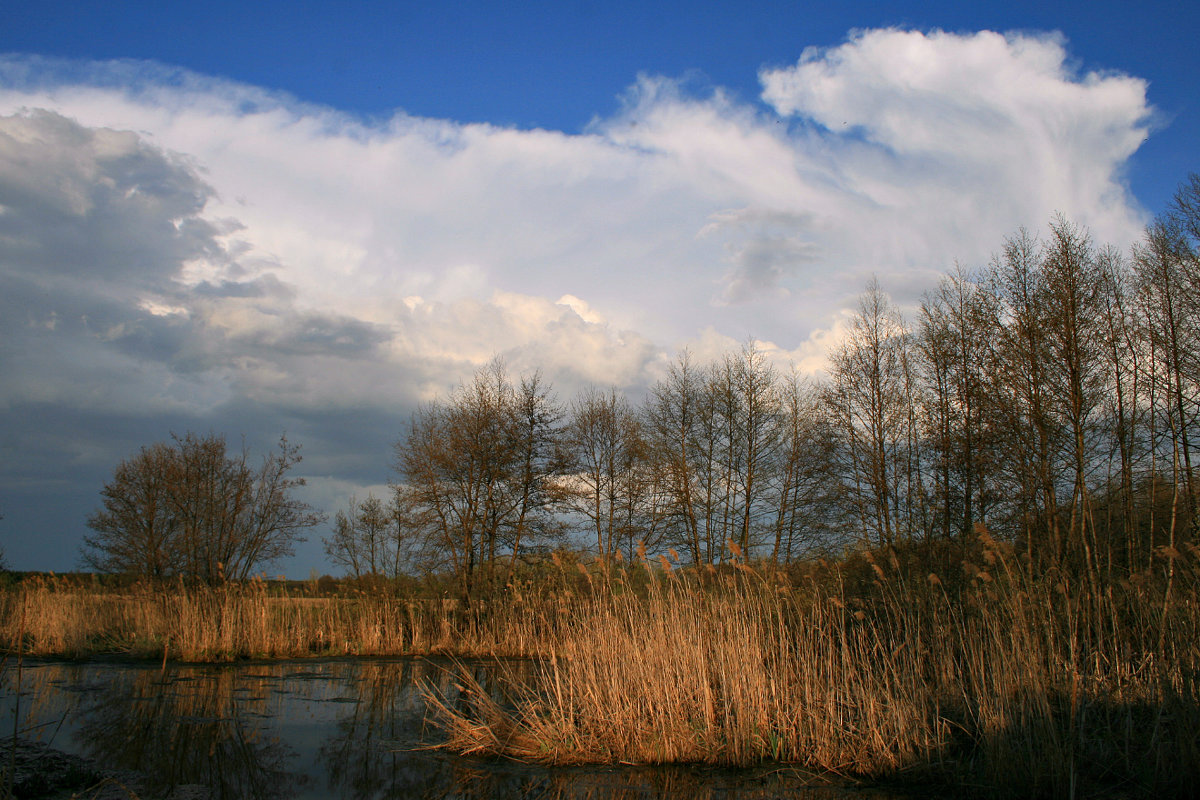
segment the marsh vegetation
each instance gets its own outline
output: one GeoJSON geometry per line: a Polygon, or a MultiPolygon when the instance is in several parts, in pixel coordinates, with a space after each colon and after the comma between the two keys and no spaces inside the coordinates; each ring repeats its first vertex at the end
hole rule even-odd
{"type": "Polygon", "coordinates": [[[501,694],[464,676],[451,697],[431,684],[426,694],[452,750],[552,764],[788,763],[821,775],[942,782],[1031,796],[1073,796],[1094,791],[1183,798],[1200,792],[1200,518],[1194,460],[1200,408],[1200,176],[1192,176],[1129,254],[1095,244],[1080,227],[1056,217],[1044,237],[1018,231],[984,270],[948,273],[909,321],[874,282],[845,323],[820,382],[780,371],[756,342],[703,365],[682,352],[637,403],[612,390],[591,389],[563,404],[537,371],[514,378],[497,359],[444,399],[420,407],[395,446],[389,496],[354,499],[336,517],[325,551],[349,576],[332,590],[249,577],[324,517],[295,498],[297,450],[286,442],[256,470],[215,435],[178,437],[119,464],[84,550],[88,562],[123,578],[25,579],[3,591],[0,641],[13,653],[75,657],[111,652],[164,660],[207,661],[308,656],[513,656],[532,659],[533,669],[500,676],[501,694]]]}
{"type": "Polygon", "coordinates": [[[666,558],[573,562],[561,555],[554,567],[511,585],[500,595],[465,608],[455,600],[408,600],[380,587],[323,597],[289,594],[262,582],[166,591],[135,586],[112,593],[67,582],[30,582],[6,593],[4,643],[14,649],[23,632],[25,653],[81,656],[105,651],[155,658],[213,660],[307,655],[498,654],[527,657],[520,669],[497,667],[486,684],[468,672],[423,690],[449,750],[555,765],[703,763],[733,767],[785,761],[814,775],[997,787],[997,794],[1056,796],[1117,789],[1134,796],[1187,796],[1200,785],[1200,645],[1199,559],[1195,547],[1159,552],[1151,569],[1096,591],[1064,575],[1031,574],[1022,554],[980,529],[952,572],[920,573],[925,554],[890,548],[864,552],[839,563],[814,561],[783,571],[737,559],[725,567],[693,570],[666,558]]]}

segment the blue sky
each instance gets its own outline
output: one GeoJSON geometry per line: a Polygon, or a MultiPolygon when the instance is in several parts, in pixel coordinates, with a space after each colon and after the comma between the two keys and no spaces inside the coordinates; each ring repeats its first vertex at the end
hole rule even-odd
{"type": "MultiPolygon", "coordinates": [[[[1097,240],[1128,246],[1196,164],[1199,10],[1184,3],[991,3],[527,4],[107,3],[10,3],[0,37],[0,399],[0,543],[16,568],[66,570],[75,565],[84,520],[117,460],[176,430],[223,431],[261,451],[284,430],[304,447],[309,498],[328,511],[387,482],[389,451],[415,404],[441,394],[496,354],[518,371],[541,367],[567,399],[588,383],[643,391],[681,346],[707,358],[752,336],[784,366],[812,372],[871,274],[909,309],[951,264],[981,265],[1019,225],[1037,230],[1058,210],[1087,226],[1097,240]]],[[[283,570],[296,575],[324,569],[318,533],[283,570]]]]}

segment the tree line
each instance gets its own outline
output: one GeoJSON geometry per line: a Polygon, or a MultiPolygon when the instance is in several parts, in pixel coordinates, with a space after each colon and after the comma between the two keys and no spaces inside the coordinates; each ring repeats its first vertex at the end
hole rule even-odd
{"type": "MultiPolygon", "coordinates": [[[[698,566],[741,558],[787,563],[862,547],[908,547],[951,560],[980,525],[1021,549],[1032,569],[1085,569],[1090,576],[1120,577],[1146,568],[1157,553],[1174,551],[1196,538],[1195,440],[1200,410],[1200,257],[1200,176],[1192,175],[1129,253],[1094,242],[1086,230],[1058,216],[1041,236],[1018,230],[983,269],[949,271],[907,318],[875,281],[867,286],[819,380],[778,369],[755,343],[706,364],[683,352],[636,403],[614,388],[590,388],[564,403],[537,372],[514,377],[496,360],[444,399],[421,406],[395,447],[390,495],[351,500],[324,541],[328,557],[355,577],[427,573],[452,575],[463,597],[507,582],[522,560],[565,545],[605,558],[634,558],[649,551],[698,566]]],[[[321,515],[291,499],[288,472],[299,456],[287,443],[255,473],[242,456],[226,457],[223,440],[189,435],[119,465],[85,548],[92,567],[149,574],[238,575],[281,553],[321,515]]]]}
{"type": "Polygon", "coordinates": [[[566,404],[558,402],[538,374],[512,379],[496,361],[447,398],[419,409],[406,436],[397,442],[391,530],[416,565],[454,572],[464,595],[507,577],[522,554],[572,538],[598,556],[633,558],[640,547],[673,554],[683,562],[704,566],[739,557],[784,563],[815,554],[840,554],[853,547],[926,545],[927,552],[950,553],[981,525],[1023,549],[1029,564],[1045,569],[1085,568],[1090,576],[1120,577],[1148,567],[1156,552],[1175,550],[1196,536],[1195,438],[1200,409],[1200,364],[1194,344],[1200,332],[1200,176],[1192,175],[1130,253],[1096,243],[1084,229],[1058,216],[1042,237],[1023,230],[1009,237],[984,269],[949,271],[908,319],[875,281],[866,288],[821,381],[777,370],[754,343],[705,365],[682,353],[637,406],[615,389],[589,389],[566,404]]]}

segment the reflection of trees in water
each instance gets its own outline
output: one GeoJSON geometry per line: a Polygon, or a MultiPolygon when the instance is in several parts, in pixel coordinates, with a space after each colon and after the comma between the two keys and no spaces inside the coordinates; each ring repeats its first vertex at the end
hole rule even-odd
{"type": "Polygon", "coordinates": [[[329,788],[357,798],[419,797],[437,772],[444,769],[437,758],[418,749],[426,746],[424,714],[425,705],[421,695],[423,685],[434,685],[444,692],[450,688],[453,668],[421,660],[391,662],[358,662],[356,678],[358,701],[346,716],[338,721],[337,734],[324,742],[320,749],[320,758],[326,770],[329,788]]]}
{"type": "Polygon", "coordinates": [[[75,712],[80,720],[76,735],[86,755],[107,768],[134,769],[147,773],[156,790],[184,784],[203,784],[218,798],[285,798],[295,795],[298,780],[287,769],[293,751],[276,737],[266,736],[257,721],[267,714],[268,679],[236,674],[233,669],[201,670],[182,668],[169,671],[164,675],[148,670],[113,671],[108,681],[86,693],[75,712]]]}

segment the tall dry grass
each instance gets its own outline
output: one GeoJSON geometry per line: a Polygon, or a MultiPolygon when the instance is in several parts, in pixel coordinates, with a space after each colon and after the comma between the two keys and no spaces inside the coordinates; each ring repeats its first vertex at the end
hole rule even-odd
{"type": "Polygon", "coordinates": [[[262,581],[205,586],[141,584],[119,590],[105,589],[54,578],[29,580],[0,593],[0,649],[38,656],[78,657],[111,654],[201,662],[251,658],[378,655],[427,655],[432,654],[526,656],[543,648],[546,629],[540,602],[476,602],[468,611],[455,599],[402,598],[383,593],[357,592],[347,596],[317,597],[281,592],[262,581]]]}
{"type": "Polygon", "coordinates": [[[32,655],[80,656],[108,653],[199,661],[320,655],[458,654],[464,656],[539,656],[532,669],[506,676],[498,695],[462,677],[464,693],[429,690],[452,749],[549,763],[692,762],[739,765],[778,760],[817,772],[876,778],[907,776],[979,787],[1000,786],[1031,796],[1072,796],[1099,787],[1136,795],[1190,796],[1200,790],[1200,552],[1160,548],[1154,570],[1121,581],[1053,573],[1033,575],[1008,548],[983,535],[953,571],[931,576],[888,551],[787,576],[745,566],[701,573],[672,569],[669,563],[571,565],[467,609],[450,600],[417,600],[364,591],[334,598],[282,593],[260,581],[211,587],[142,585],[116,591],[59,580],[28,580],[0,593],[0,646],[32,655]]]}
{"type": "Polygon", "coordinates": [[[850,592],[837,569],[793,583],[745,567],[701,582],[645,564],[639,568],[648,591],[632,591],[635,573],[605,569],[572,614],[534,682],[510,680],[504,703],[478,686],[464,686],[470,702],[442,702],[430,693],[453,750],[561,764],[600,762],[664,763],[685,761],[740,765],[780,759],[819,772],[877,778],[908,776],[1038,796],[1075,796],[1098,787],[1144,796],[1191,796],[1200,789],[1200,615],[1196,553],[1163,552],[1157,572],[1107,586],[1095,580],[1076,587],[1062,575],[1031,576],[1009,550],[984,536],[973,558],[955,576],[907,575],[893,555],[870,560],[866,591],[850,592]]]}

